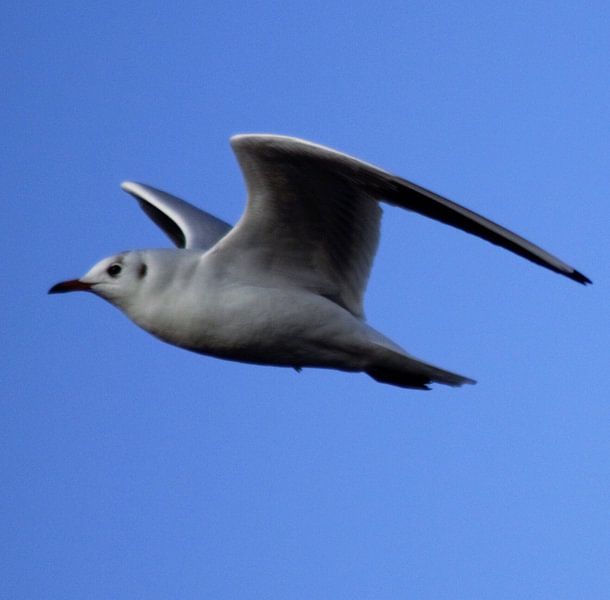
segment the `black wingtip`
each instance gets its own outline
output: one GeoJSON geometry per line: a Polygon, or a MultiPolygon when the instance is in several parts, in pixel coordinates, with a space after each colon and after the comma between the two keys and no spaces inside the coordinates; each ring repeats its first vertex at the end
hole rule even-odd
{"type": "Polygon", "coordinates": [[[578,271],[575,270],[568,274],[570,278],[583,285],[588,285],[594,283],[590,279],[583,274],[578,271]]]}

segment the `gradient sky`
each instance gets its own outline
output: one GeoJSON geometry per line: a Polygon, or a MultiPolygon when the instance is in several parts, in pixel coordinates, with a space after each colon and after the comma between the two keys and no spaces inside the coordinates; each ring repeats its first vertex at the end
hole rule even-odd
{"type": "Polygon", "coordinates": [[[248,2],[26,2],[2,7],[2,84],[3,260],[0,446],[0,597],[13,600],[82,598],[345,599],[602,598],[610,588],[610,330],[609,305],[610,9],[607,2],[248,2]],[[282,370],[219,361],[167,346],[140,330],[109,304],[89,295],[46,296],[51,283],[82,275],[98,259],[124,249],[170,245],[118,184],[125,179],[147,182],[186,198],[231,223],[239,219],[246,192],[227,138],[238,132],[268,132],[299,136],[348,152],[452,198],[529,238],[590,276],[595,285],[586,288],[470,236],[404,211],[386,208],[381,243],[365,303],[369,322],[419,357],[479,380],[478,386],[417,392],[381,385],[365,376],[319,370],[282,370]]]}

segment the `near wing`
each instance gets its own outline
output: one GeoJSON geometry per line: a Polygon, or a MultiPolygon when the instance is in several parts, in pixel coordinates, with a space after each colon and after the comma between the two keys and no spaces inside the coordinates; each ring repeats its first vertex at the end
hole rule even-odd
{"type": "Polygon", "coordinates": [[[378,240],[381,211],[377,201],[382,200],[456,227],[509,250],[529,260],[583,284],[590,283],[588,278],[567,264],[516,234],[453,202],[385,171],[342,153],[298,139],[283,136],[251,134],[234,136],[231,141],[244,175],[249,194],[247,207],[238,224],[215,248],[228,260],[237,262],[254,276],[275,276],[327,296],[358,316],[362,316],[362,299],[378,240]]]}
{"type": "Polygon", "coordinates": [[[166,234],[177,247],[189,249],[208,249],[224,236],[232,228],[229,224],[198,208],[170,194],[146,185],[132,182],[124,182],[121,186],[123,190],[135,197],[143,210],[166,234]]]}
{"type": "Polygon", "coordinates": [[[231,142],[244,175],[249,194],[247,207],[238,224],[214,249],[226,264],[236,264],[240,270],[240,278],[258,279],[262,285],[288,285],[309,289],[332,300],[357,316],[362,317],[362,298],[379,238],[381,210],[376,198],[358,179],[353,166],[361,163],[335,152],[292,138],[263,135],[240,135],[232,138],[231,142]]]}

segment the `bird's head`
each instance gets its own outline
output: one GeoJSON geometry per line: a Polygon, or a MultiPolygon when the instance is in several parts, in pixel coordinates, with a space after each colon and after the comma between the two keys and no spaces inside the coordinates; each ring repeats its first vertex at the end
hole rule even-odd
{"type": "Polygon", "coordinates": [[[142,252],[136,251],[130,251],[106,258],[100,261],[79,279],[68,280],[58,283],[50,288],[49,294],[63,293],[75,291],[86,291],[94,293],[120,308],[126,309],[132,299],[137,296],[146,281],[148,270],[146,258],[142,252]]]}

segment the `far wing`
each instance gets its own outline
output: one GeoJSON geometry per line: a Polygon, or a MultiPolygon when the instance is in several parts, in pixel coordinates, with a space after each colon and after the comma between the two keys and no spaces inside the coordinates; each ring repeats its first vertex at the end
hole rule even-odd
{"type": "Polygon", "coordinates": [[[224,236],[232,228],[229,224],[198,208],[185,201],[165,192],[143,184],[131,182],[124,182],[121,186],[123,190],[135,197],[143,210],[166,234],[177,247],[191,249],[208,249],[224,236]]]}

